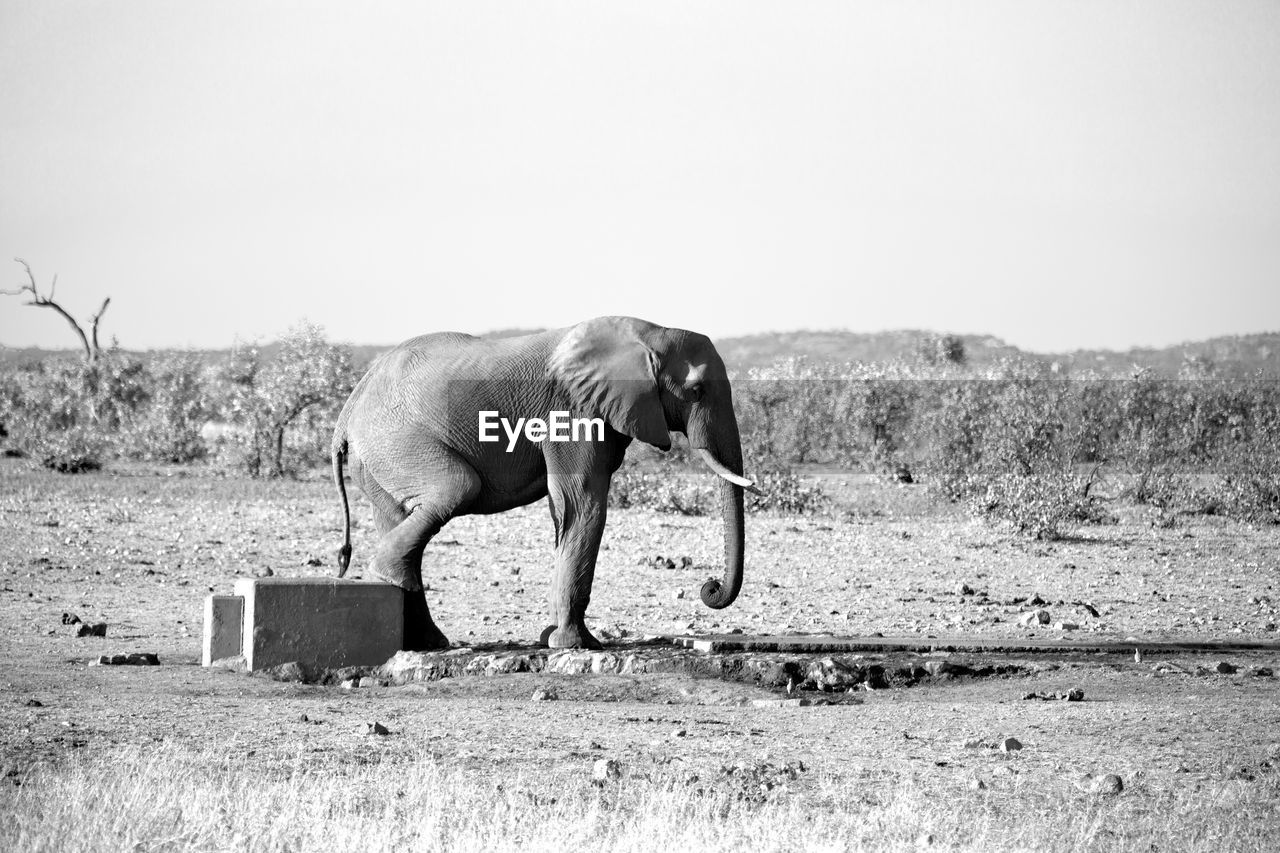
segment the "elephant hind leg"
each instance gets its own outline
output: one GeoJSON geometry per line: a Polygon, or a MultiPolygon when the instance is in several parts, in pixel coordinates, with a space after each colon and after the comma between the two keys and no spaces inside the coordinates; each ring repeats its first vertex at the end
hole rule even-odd
{"type": "Polygon", "coordinates": [[[397,522],[388,513],[375,513],[380,528],[390,526],[383,534],[374,560],[373,573],[406,590],[405,626],[404,648],[411,650],[424,650],[448,647],[448,640],[435,624],[430,614],[422,581],[422,559],[426,545],[445,524],[473,501],[480,490],[480,478],[470,467],[458,460],[450,460],[450,464],[439,469],[434,482],[426,487],[410,511],[397,522]]]}

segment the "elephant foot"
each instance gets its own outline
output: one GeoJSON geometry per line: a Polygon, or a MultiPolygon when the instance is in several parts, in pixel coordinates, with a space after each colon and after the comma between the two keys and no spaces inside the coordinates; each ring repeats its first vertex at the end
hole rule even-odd
{"type": "Polygon", "coordinates": [[[548,626],[542,633],[540,641],[552,649],[569,648],[599,650],[603,648],[602,644],[590,633],[584,625],[571,625],[566,627],[548,626]]]}
{"type": "Polygon", "coordinates": [[[406,626],[404,648],[410,651],[429,651],[444,650],[450,648],[450,642],[437,626],[432,624],[426,627],[421,626],[417,627],[406,626]]]}
{"type": "Polygon", "coordinates": [[[403,649],[411,651],[428,651],[448,649],[451,643],[434,622],[431,616],[423,592],[406,593],[405,600],[403,649]]]}

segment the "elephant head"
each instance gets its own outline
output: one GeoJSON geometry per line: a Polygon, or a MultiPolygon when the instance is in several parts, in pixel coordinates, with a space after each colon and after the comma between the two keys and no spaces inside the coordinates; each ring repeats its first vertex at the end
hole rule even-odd
{"type": "Polygon", "coordinates": [[[663,327],[634,318],[602,317],[573,326],[557,343],[548,361],[547,374],[565,393],[577,411],[604,418],[612,429],[665,451],[671,449],[670,431],[682,433],[705,464],[720,477],[726,563],[723,579],[710,578],[701,588],[700,596],[706,606],[720,610],[733,602],[741,589],[744,557],[743,489],[756,490],[752,482],[744,477],[740,437],[726,367],[709,338],[694,332],[663,327]]]}

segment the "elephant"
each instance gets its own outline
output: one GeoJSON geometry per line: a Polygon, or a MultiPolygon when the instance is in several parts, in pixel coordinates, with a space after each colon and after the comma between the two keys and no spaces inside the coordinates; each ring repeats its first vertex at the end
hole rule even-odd
{"type": "Polygon", "coordinates": [[[446,649],[450,643],[431,618],[421,577],[424,547],[450,519],[463,515],[500,513],[548,497],[555,535],[555,570],[550,606],[552,621],[538,640],[551,648],[601,648],[585,623],[611,482],[633,438],[667,452],[673,431],[686,435],[690,446],[720,478],[725,554],[723,577],[707,579],[699,592],[704,605],[718,610],[732,604],[742,587],[744,554],[744,490],[759,491],[744,474],[741,444],[726,367],[708,336],[628,317],[597,317],[570,327],[493,340],[449,331],[410,339],[377,358],[355,387],[336,420],[331,449],[333,476],[343,506],[344,540],[338,551],[338,578],[346,574],[352,556],[350,508],[344,481],[344,463],[372,506],[380,537],[371,566],[373,574],[406,590],[404,648],[414,650],[446,649]],[[566,424],[572,414],[575,432],[555,438],[555,424],[566,424]]]}

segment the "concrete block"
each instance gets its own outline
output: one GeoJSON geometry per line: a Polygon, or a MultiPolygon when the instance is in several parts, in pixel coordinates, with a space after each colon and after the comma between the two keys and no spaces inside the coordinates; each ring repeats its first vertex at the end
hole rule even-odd
{"type": "Polygon", "coordinates": [[[322,578],[277,578],[239,579],[234,592],[245,600],[241,651],[251,672],[294,660],[305,666],[332,668],[383,664],[403,647],[405,592],[392,584],[322,578]]]}
{"type": "Polygon", "coordinates": [[[243,630],[243,616],[244,600],[242,596],[210,595],[205,600],[204,628],[202,666],[209,666],[213,661],[236,656],[241,654],[241,641],[243,630]]]}

